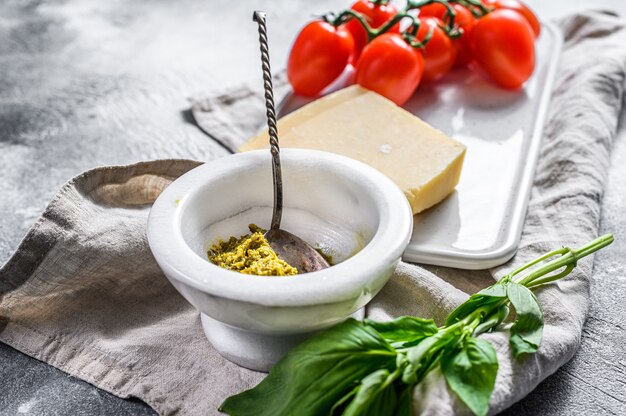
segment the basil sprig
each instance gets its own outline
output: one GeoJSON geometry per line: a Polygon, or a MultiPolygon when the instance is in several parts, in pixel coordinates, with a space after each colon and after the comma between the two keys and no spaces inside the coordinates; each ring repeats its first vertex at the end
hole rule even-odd
{"type": "Polygon", "coordinates": [[[508,274],[495,284],[473,295],[450,314],[444,326],[438,327],[433,320],[407,316],[386,322],[348,320],[309,339],[293,349],[277,363],[266,378],[255,387],[226,399],[219,410],[234,416],[269,416],[280,415],[409,416],[412,412],[413,389],[432,370],[439,367],[449,387],[475,415],[487,415],[489,408],[489,401],[494,388],[498,369],[498,361],[494,347],[479,335],[496,329],[508,317],[510,305],[514,308],[516,317],[510,329],[510,346],[515,357],[536,352],[541,343],[543,328],[543,313],[532,288],[560,279],[570,273],[579,259],[609,245],[614,239],[609,233],[576,250],[565,247],[548,253],[508,274]]]}

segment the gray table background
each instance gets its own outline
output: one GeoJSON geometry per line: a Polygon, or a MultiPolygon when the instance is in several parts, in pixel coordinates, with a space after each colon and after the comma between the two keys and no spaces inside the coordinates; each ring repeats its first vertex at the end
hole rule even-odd
{"type": "MultiPolygon", "coordinates": [[[[242,82],[260,82],[255,26],[249,20],[255,7],[269,11],[271,52],[275,68],[284,62],[291,42],[298,28],[312,15],[349,6],[349,0],[286,1],[166,0],[121,1],[79,0],[2,0],[0,7],[0,264],[6,261],[58,188],[75,174],[98,165],[130,163],[153,158],[174,157],[210,159],[226,153],[190,122],[187,97],[242,82]]],[[[578,354],[558,372],[543,382],[533,393],[509,410],[512,415],[626,414],[626,335],[625,326],[626,250],[626,114],[622,115],[621,131],[616,141],[603,207],[602,232],[612,231],[618,239],[611,249],[597,254],[592,289],[592,305],[578,354]]],[[[153,414],[142,402],[122,400],[0,343],[0,415],[153,414]]],[[[609,8],[626,15],[626,1],[614,0],[586,2],[573,0],[528,1],[544,19],[561,16],[587,6],[609,8]]]]}

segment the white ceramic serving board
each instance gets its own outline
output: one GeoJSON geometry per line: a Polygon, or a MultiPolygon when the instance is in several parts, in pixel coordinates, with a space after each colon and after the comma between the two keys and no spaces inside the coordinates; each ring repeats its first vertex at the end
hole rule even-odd
{"type": "MultiPolygon", "coordinates": [[[[460,182],[454,193],[434,207],[415,216],[412,238],[403,256],[406,261],[467,269],[484,269],[503,264],[515,254],[519,241],[529,198],[546,116],[562,45],[562,35],[552,23],[543,23],[542,32],[536,44],[536,67],[533,75],[520,91],[512,91],[500,88],[487,80],[476,71],[466,68],[453,70],[442,80],[432,85],[421,85],[416,95],[403,107],[468,147],[460,182]]],[[[291,96],[285,98],[280,106],[282,116],[306,103],[303,99],[291,96]]]]}
{"type": "Polygon", "coordinates": [[[436,206],[414,217],[414,228],[411,241],[403,256],[407,261],[468,269],[484,269],[503,264],[515,254],[520,238],[552,90],[562,44],[561,32],[553,25],[545,22],[536,45],[536,68],[532,77],[520,91],[510,91],[496,87],[476,72],[467,69],[454,71],[440,83],[421,89],[405,108],[468,147],[459,185],[453,194],[436,206]]]}

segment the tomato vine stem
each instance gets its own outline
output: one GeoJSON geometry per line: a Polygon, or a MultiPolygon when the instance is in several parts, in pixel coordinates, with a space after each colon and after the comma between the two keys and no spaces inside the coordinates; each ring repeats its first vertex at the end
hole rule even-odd
{"type": "Polygon", "coordinates": [[[482,0],[449,0],[459,4],[467,8],[475,17],[479,18],[485,15],[492,10],[484,4],[482,0]]]}
{"type": "MultiPolygon", "coordinates": [[[[410,28],[416,33],[420,25],[420,21],[406,12],[397,13],[393,18],[389,20],[383,25],[377,29],[371,27],[363,15],[351,9],[342,11],[339,15],[329,14],[324,16],[324,19],[329,23],[336,27],[343,24],[352,19],[356,19],[361,25],[366,32],[368,39],[368,43],[375,38],[389,31],[389,30],[403,19],[407,18],[411,20],[410,28]]],[[[423,48],[432,36],[432,29],[427,36],[422,41],[415,39],[415,34],[411,34],[408,38],[404,36],[403,37],[412,47],[419,48],[423,48]]]]}

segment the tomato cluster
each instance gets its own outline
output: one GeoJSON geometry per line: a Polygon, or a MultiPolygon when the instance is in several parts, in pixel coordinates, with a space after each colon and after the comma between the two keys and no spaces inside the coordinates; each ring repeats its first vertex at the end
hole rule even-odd
{"type": "Polygon", "coordinates": [[[292,47],[288,62],[287,76],[296,94],[313,97],[318,95],[342,74],[350,64],[354,67],[356,83],[381,94],[401,105],[411,97],[420,83],[433,82],[441,78],[455,66],[473,65],[500,86],[513,89],[521,87],[533,73],[535,62],[535,40],[540,34],[541,26],[535,14],[524,4],[517,0],[408,0],[406,7],[400,11],[386,0],[357,0],[350,8],[337,15],[329,14],[306,25],[298,35],[292,47]],[[400,24],[404,19],[410,23],[402,31],[400,24]]]}

